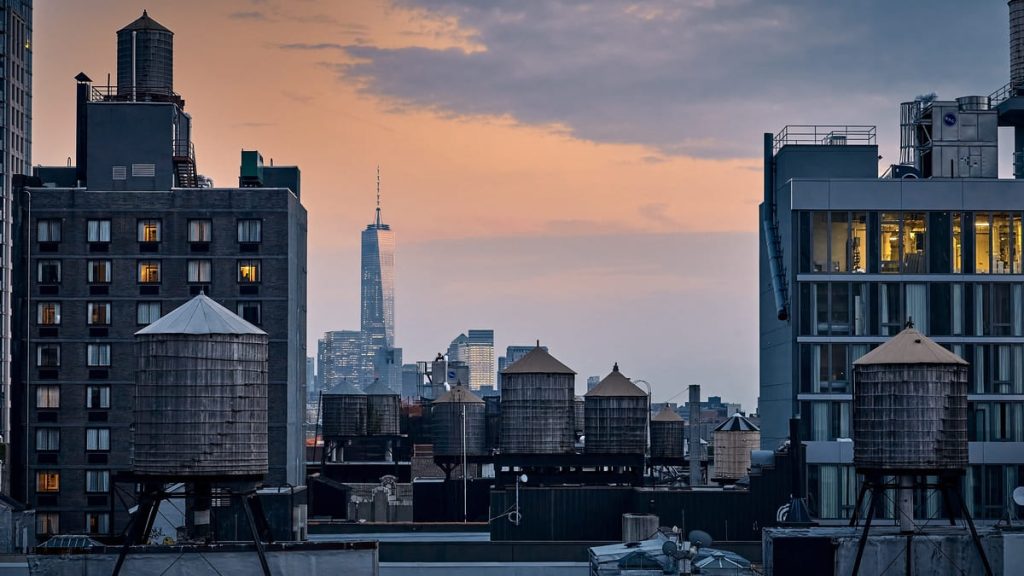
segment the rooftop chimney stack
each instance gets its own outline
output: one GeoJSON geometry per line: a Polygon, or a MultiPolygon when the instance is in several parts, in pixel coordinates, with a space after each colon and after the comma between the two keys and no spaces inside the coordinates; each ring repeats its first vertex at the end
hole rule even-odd
{"type": "Polygon", "coordinates": [[[1011,92],[1015,90],[1024,83],[1024,0],[1012,0],[1008,1],[1009,9],[1010,66],[1010,72],[1011,92]]]}

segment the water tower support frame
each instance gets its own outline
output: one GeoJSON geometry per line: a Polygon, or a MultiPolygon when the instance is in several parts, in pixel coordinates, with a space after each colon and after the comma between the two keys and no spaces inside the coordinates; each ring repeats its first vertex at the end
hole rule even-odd
{"type": "MultiPolygon", "coordinates": [[[[961,496],[962,479],[960,474],[939,474],[937,482],[917,481],[921,477],[934,472],[924,471],[893,471],[893,481],[886,482],[880,472],[865,475],[849,525],[853,527],[857,526],[866,497],[869,503],[866,512],[863,529],[859,541],[853,569],[852,576],[858,576],[860,567],[870,528],[877,509],[886,497],[885,491],[890,488],[900,494],[907,489],[907,484],[903,479],[910,478],[910,491],[934,489],[939,491],[950,525],[955,526],[958,515],[962,518],[967,526],[984,568],[986,576],[992,576],[993,572],[972,518],[966,503],[961,496]]],[[[911,560],[912,537],[918,531],[904,532],[907,537],[907,557],[908,567],[911,560]]],[[[895,504],[896,513],[900,514],[899,495],[895,504]]],[[[915,526],[911,516],[909,523],[915,526]]],[[[904,519],[899,517],[901,526],[904,519]]]]}

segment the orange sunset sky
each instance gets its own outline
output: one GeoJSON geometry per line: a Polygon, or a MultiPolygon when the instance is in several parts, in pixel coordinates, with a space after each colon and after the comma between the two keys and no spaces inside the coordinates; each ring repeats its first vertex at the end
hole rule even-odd
{"type": "Polygon", "coordinates": [[[278,164],[298,164],[302,171],[302,201],[309,213],[309,355],[323,331],[359,327],[359,232],[372,219],[376,165],[381,167],[384,220],[396,231],[396,334],[406,362],[430,359],[462,330],[494,328],[497,348],[539,340],[579,374],[577,390],[584,391],[586,376],[607,374],[616,360],[626,375],[651,382],[655,401],[666,400],[693,383],[753,411],[757,393],[757,206],[762,193],[760,134],[793,123],[878,123],[884,164],[895,161],[899,101],[933,90],[947,96],[989,92],[1006,82],[1005,3],[995,2],[976,27],[966,22],[961,38],[911,41],[872,23],[893,15],[885,2],[864,2],[858,9],[793,2],[701,1],[579,4],[275,0],[38,1],[34,21],[33,163],[63,165],[74,152],[74,75],[83,70],[99,85],[115,72],[115,31],[147,11],[175,33],[175,87],[193,118],[199,171],[220,186],[236,186],[240,148],[257,149],[278,164]],[[937,48],[950,53],[963,44],[949,65],[907,71],[890,61],[896,52],[904,64],[937,48]],[[828,33],[828,25],[843,22],[844,34],[828,33]]]}

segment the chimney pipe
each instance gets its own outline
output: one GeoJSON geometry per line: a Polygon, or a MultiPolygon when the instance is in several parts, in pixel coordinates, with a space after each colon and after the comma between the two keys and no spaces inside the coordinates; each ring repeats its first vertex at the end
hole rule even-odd
{"type": "Polygon", "coordinates": [[[690,385],[689,390],[689,456],[690,486],[698,486],[702,485],[701,467],[700,420],[700,385],[690,385]]]}
{"type": "Polygon", "coordinates": [[[1012,94],[1016,94],[1016,89],[1024,83],[1024,0],[1011,0],[1008,2],[1009,10],[1010,67],[1010,86],[1012,94]]]}
{"type": "Polygon", "coordinates": [[[87,138],[88,122],[87,118],[88,106],[91,96],[91,79],[82,72],[74,78],[77,80],[76,94],[76,179],[79,185],[85,185],[87,178],[87,138]]]}

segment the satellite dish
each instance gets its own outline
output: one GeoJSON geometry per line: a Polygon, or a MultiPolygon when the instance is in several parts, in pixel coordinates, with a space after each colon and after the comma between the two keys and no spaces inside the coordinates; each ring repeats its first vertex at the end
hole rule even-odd
{"type": "Polygon", "coordinates": [[[694,545],[700,547],[710,547],[712,543],[712,537],[706,532],[699,530],[694,530],[689,533],[688,540],[694,545]]]}
{"type": "Polygon", "coordinates": [[[1020,506],[1024,506],[1024,486],[1021,486],[1014,489],[1012,496],[1014,503],[1020,506]]]}
{"type": "Polygon", "coordinates": [[[662,549],[663,554],[669,557],[674,557],[678,552],[678,546],[675,541],[670,540],[666,540],[663,544],[662,549]]]}

